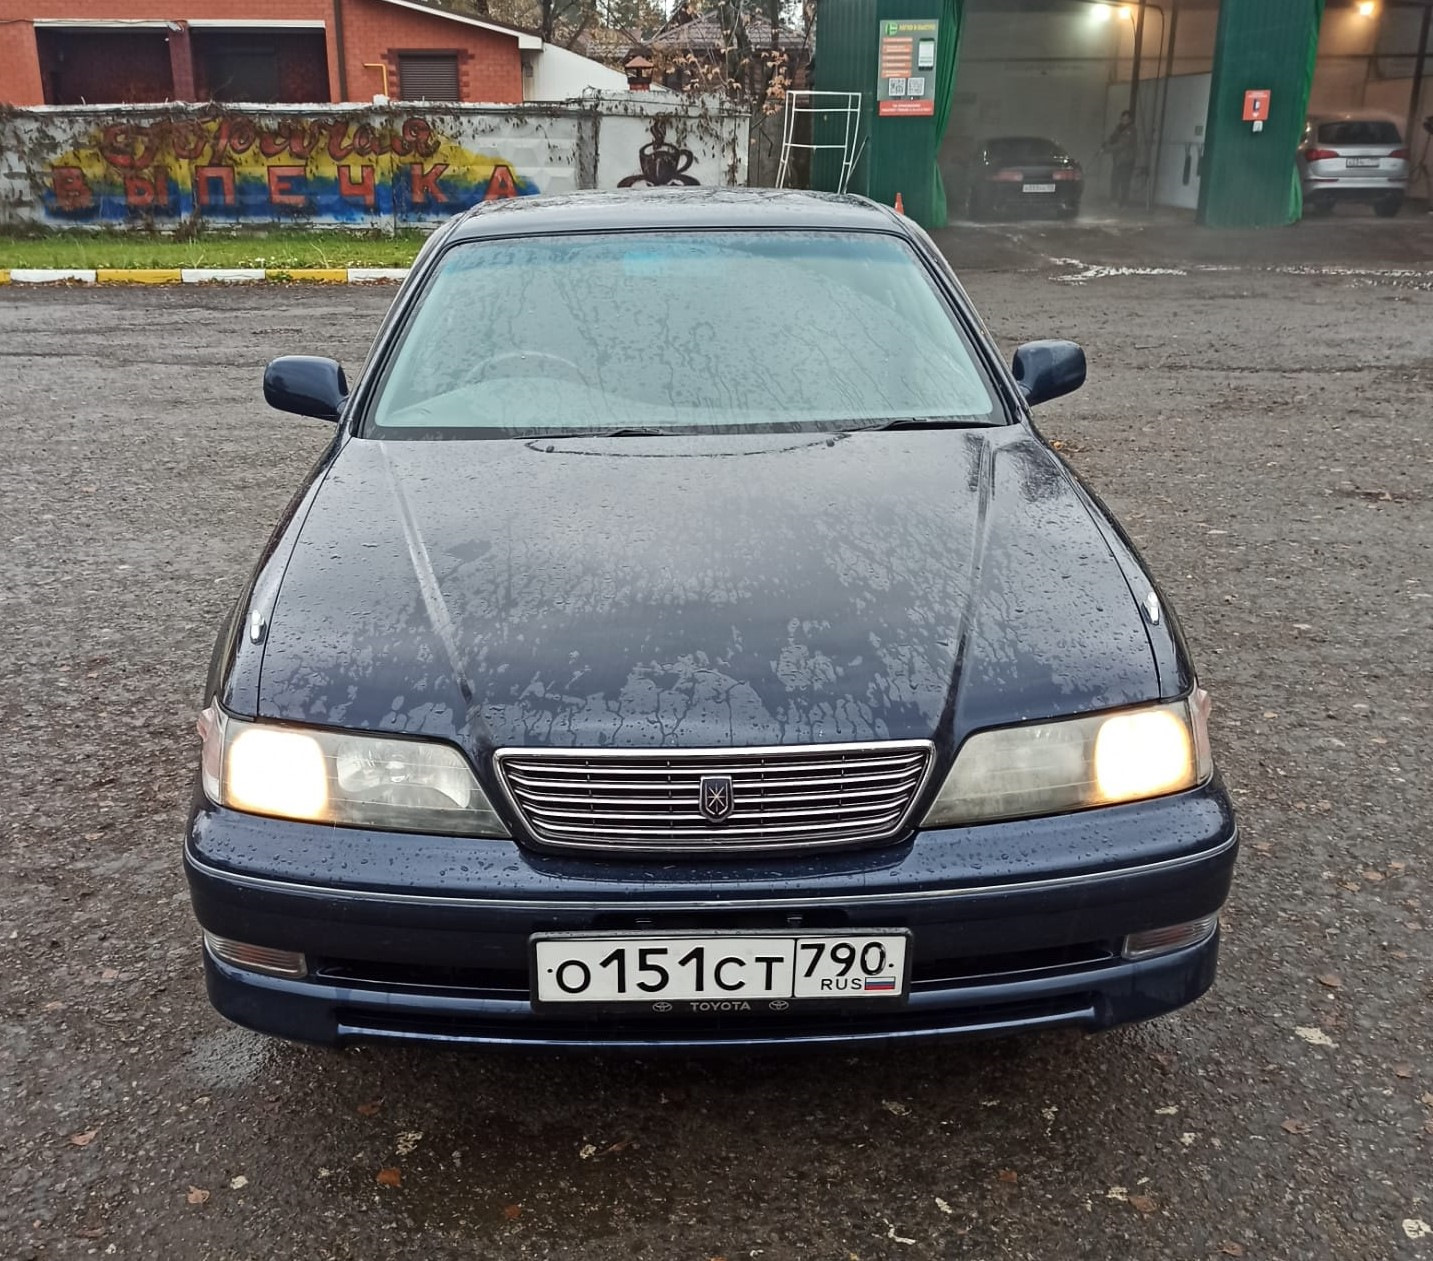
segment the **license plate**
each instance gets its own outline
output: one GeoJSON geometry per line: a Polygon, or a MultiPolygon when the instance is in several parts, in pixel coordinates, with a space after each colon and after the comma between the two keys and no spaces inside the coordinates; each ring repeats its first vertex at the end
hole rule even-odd
{"type": "Polygon", "coordinates": [[[1022,185],[1022,192],[1035,194],[1052,193],[1056,192],[1056,185],[1053,183],[1033,183],[1022,185]]]}
{"type": "Polygon", "coordinates": [[[901,930],[868,933],[594,934],[543,935],[532,938],[533,995],[537,1004],[592,1004],[679,1014],[705,1011],[784,1010],[794,1004],[820,1000],[851,1002],[904,998],[907,990],[907,934],[901,930]]]}
{"type": "Polygon", "coordinates": [[[1372,157],[1364,157],[1362,158],[1350,158],[1346,159],[1346,166],[1349,168],[1371,168],[1380,166],[1380,159],[1372,157]]]}

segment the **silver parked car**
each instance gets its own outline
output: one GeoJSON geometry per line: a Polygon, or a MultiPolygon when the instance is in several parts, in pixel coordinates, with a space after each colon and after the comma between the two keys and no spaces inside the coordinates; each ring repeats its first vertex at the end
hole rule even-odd
{"type": "Polygon", "coordinates": [[[1354,112],[1309,118],[1297,158],[1305,205],[1315,214],[1329,214],[1339,200],[1371,202],[1376,213],[1387,218],[1397,214],[1405,196],[1409,172],[1409,153],[1398,123],[1386,115],[1370,112],[1354,112]]]}

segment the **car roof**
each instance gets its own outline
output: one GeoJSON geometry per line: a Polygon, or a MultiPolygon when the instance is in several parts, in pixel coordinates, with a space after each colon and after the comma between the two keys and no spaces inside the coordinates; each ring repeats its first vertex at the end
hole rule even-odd
{"type": "Polygon", "coordinates": [[[541,235],[581,231],[690,228],[695,229],[738,228],[892,231],[911,236],[906,220],[892,210],[863,197],[803,191],[730,187],[690,187],[592,191],[504,199],[480,204],[463,214],[453,228],[450,241],[517,235],[541,235]]]}
{"type": "Polygon", "coordinates": [[[1310,114],[1308,122],[1318,124],[1352,121],[1365,121],[1392,122],[1401,129],[1402,123],[1392,114],[1386,111],[1369,108],[1326,113],[1310,114]]]}

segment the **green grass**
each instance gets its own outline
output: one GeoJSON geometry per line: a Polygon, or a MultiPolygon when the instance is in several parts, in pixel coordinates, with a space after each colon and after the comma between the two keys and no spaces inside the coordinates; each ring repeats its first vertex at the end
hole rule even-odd
{"type": "Polygon", "coordinates": [[[30,236],[0,235],[0,268],[274,268],[407,267],[428,235],[420,231],[407,231],[389,236],[323,231],[286,230],[263,234],[204,234],[189,240],[176,240],[160,236],[112,232],[69,232],[30,236]]]}

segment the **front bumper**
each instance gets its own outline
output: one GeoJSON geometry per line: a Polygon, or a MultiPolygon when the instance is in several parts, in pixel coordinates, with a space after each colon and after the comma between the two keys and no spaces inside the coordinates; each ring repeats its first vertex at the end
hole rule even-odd
{"type": "Polygon", "coordinates": [[[325,1043],[372,1039],[641,1051],[814,1046],[991,1034],[1056,1026],[1102,1028],[1156,1016],[1195,1000],[1214,980],[1219,937],[1170,954],[1130,963],[1118,953],[1124,935],[1207,916],[1223,905],[1237,850],[1233,816],[1218,782],[1195,791],[1155,801],[1050,818],[920,833],[898,846],[813,857],[671,862],[556,857],[528,852],[512,843],[374,833],[255,818],[201,803],[192,816],[185,858],[197,918],[213,935],[306,954],[310,974],[301,980],[265,976],[204,956],[209,994],[218,1011],[240,1024],[286,1038],[325,1043]],[[532,1008],[528,988],[528,939],[534,932],[762,929],[910,929],[913,978],[908,1002],[832,1013],[821,1009],[560,1017],[532,1008]]]}

